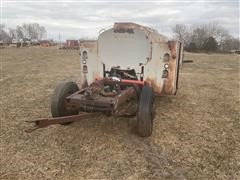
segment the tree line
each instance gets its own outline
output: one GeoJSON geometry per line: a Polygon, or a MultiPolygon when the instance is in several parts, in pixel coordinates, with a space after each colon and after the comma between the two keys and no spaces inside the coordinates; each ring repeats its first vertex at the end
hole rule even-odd
{"type": "MultiPolygon", "coordinates": [[[[178,24],[173,27],[174,36],[179,40],[184,42],[184,46],[185,50],[192,52],[228,52],[232,50],[239,50],[240,46],[240,42],[239,39],[232,37],[227,30],[216,22],[206,24],[198,25],[192,25],[178,24]]],[[[13,38],[18,41],[20,40],[24,41],[29,40],[40,40],[46,37],[47,32],[44,26],[42,26],[37,23],[23,23],[22,25],[18,25],[14,28],[9,28],[7,31],[4,25],[0,24],[0,41],[7,43],[12,42],[13,38]]]]}
{"type": "Polygon", "coordinates": [[[223,27],[217,23],[213,22],[211,23],[199,25],[192,25],[178,24],[173,27],[174,36],[179,40],[184,42],[185,50],[192,52],[228,52],[232,50],[239,50],[240,46],[240,42],[239,39],[235,38],[229,34],[229,32],[223,27]]]}
{"type": "Polygon", "coordinates": [[[18,25],[14,28],[9,28],[8,31],[6,30],[5,25],[1,24],[0,27],[0,41],[7,42],[9,42],[13,40],[13,39],[20,40],[24,40],[22,41],[29,40],[40,40],[46,37],[46,34],[47,32],[44,26],[41,26],[37,23],[32,23],[26,24],[28,23],[23,23],[22,25],[18,25]]]}

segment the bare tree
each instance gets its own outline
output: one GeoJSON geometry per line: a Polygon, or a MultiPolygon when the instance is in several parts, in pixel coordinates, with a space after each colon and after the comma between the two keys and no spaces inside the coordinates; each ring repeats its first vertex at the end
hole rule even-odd
{"type": "Polygon", "coordinates": [[[197,50],[201,49],[204,43],[208,39],[211,37],[212,37],[217,41],[218,45],[218,50],[220,50],[220,52],[223,48],[223,44],[225,40],[225,39],[229,38],[229,34],[227,30],[218,23],[216,22],[211,22],[211,23],[199,25],[187,26],[183,24],[178,24],[173,28],[173,32],[174,32],[176,38],[182,41],[184,41],[185,46],[187,47],[191,44],[189,43],[196,45],[197,50]]]}
{"type": "Polygon", "coordinates": [[[27,24],[25,23],[21,26],[17,25],[16,29],[9,28],[9,34],[12,39],[14,38],[19,39],[35,39],[39,40],[45,37],[46,35],[46,31],[45,27],[41,26],[37,23],[27,24]]]}
{"type": "Polygon", "coordinates": [[[226,51],[225,52],[233,50],[239,50],[240,48],[240,40],[236,38],[230,37],[226,38],[225,38],[222,45],[222,51],[226,51]]]}
{"type": "Polygon", "coordinates": [[[208,36],[206,27],[204,25],[202,26],[193,26],[191,27],[192,31],[191,34],[190,41],[195,43],[198,49],[200,49],[203,44],[209,36],[208,36]]]}
{"type": "Polygon", "coordinates": [[[16,29],[10,28],[9,29],[9,35],[11,39],[16,39],[17,37],[17,33],[16,29]]]}
{"type": "Polygon", "coordinates": [[[22,26],[23,38],[28,39],[30,39],[30,30],[31,32],[30,27],[28,24],[24,23],[22,26]]]}
{"type": "Polygon", "coordinates": [[[45,37],[47,32],[45,28],[46,27],[40,26],[39,30],[39,34],[38,39],[41,39],[45,37]]]}
{"type": "Polygon", "coordinates": [[[223,46],[223,44],[225,40],[226,39],[230,37],[229,32],[217,22],[212,22],[206,25],[207,33],[208,37],[212,36],[213,37],[218,41],[218,44],[219,50],[222,50],[223,46]]]}
{"type": "Polygon", "coordinates": [[[0,41],[5,42],[9,42],[10,40],[10,38],[8,34],[5,30],[5,25],[4,24],[0,24],[0,41]]]}
{"type": "Polygon", "coordinates": [[[206,26],[205,24],[206,28],[208,37],[209,36],[214,36],[212,37],[217,38],[219,39],[224,37],[228,35],[229,34],[228,31],[217,22],[212,22],[208,23],[206,26]]]}
{"type": "Polygon", "coordinates": [[[26,36],[24,36],[24,32],[23,27],[19,26],[17,26],[16,29],[17,39],[22,39],[26,36]]]}
{"type": "Polygon", "coordinates": [[[175,34],[175,36],[178,40],[183,41],[187,41],[189,37],[189,31],[187,26],[183,24],[177,24],[174,28],[173,26],[173,31],[175,34]]]}
{"type": "Polygon", "coordinates": [[[34,23],[30,24],[23,24],[22,26],[24,34],[24,38],[31,39],[41,39],[45,36],[46,32],[45,27],[41,26],[37,23],[34,23]]]}

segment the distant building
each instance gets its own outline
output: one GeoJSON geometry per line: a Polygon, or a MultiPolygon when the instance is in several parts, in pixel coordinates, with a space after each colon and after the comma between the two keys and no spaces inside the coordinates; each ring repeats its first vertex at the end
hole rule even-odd
{"type": "Polygon", "coordinates": [[[79,41],[80,40],[66,40],[66,43],[61,47],[59,48],[62,49],[79,49],[80,44],[79,41]]]}

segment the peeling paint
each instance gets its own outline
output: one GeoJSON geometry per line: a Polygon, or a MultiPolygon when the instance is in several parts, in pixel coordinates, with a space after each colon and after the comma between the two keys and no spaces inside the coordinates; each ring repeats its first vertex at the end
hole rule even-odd
{"type": "Polygon", "coordinates": [[[154,92],[158,95],[172,95],[176,94],[177,88],[178,69],[181,64],[183,56],[181,42],[175,41],[170,41],[164,36],[160,34],[155,30],[150,28],[133,23],[115,23],[113,28],[101,32],[97,41],[80,41],[80,53],[86,50],[88,53],[88,57],[87,61],[88,71],[85,76],[81,76],[82,83],[87,81],[90,85],[97,77],[104,77],[103,70],[103,64],[107,71],[114,66],[119,66],[124,69],[128,68],[128,66],[136,70],[137,74],[140,74],[138,78],[143,80],[147,84],[153,88],[154,92]],[[167,61],[164,54],[170,54],[167,61]],[[142,75],[141,73],[142,66],[145,72],[142,75]],[[163,72],[167,73],[167,75],[163,76],[163,72]]]}

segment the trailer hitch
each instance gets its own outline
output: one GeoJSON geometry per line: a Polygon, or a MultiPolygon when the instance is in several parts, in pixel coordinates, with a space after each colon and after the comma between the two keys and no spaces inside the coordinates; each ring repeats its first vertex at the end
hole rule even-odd
{"type": "Polygon", "coordinates": [[[92,117],[94,117],[100,114],[101,113],[80,113],[82,114],[67,116],[62,117],[46,118],[40,118],[35,120],[25,121],[25,122],[29,123],[33,123],[35,126],[26,130],[25,131],[25,132],[30,133],[40,128],[44,128],[51,125],[65,123],[78,121],[92,117]]]}

